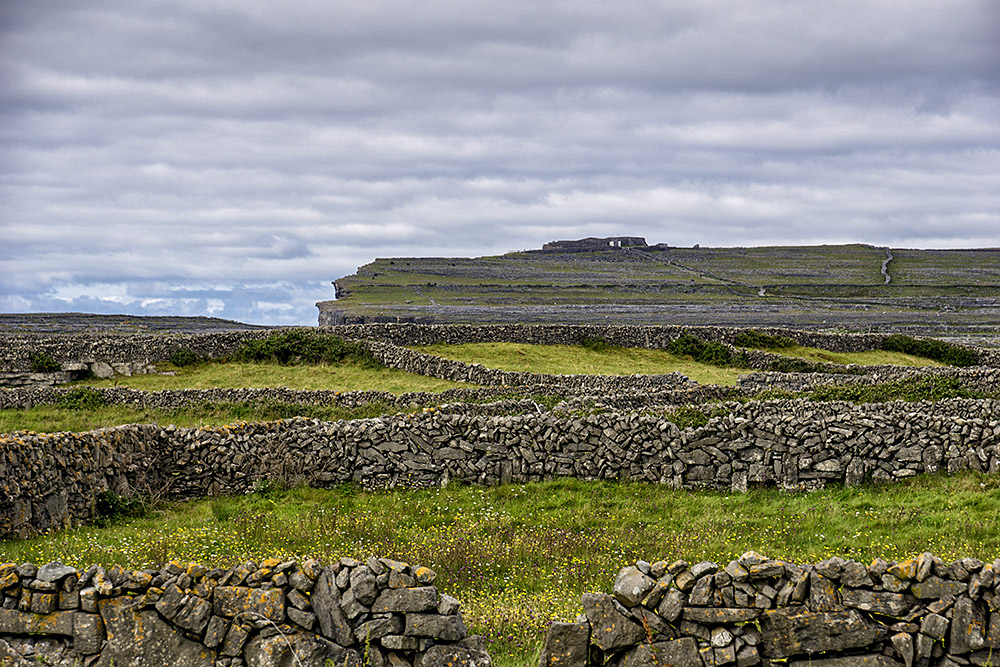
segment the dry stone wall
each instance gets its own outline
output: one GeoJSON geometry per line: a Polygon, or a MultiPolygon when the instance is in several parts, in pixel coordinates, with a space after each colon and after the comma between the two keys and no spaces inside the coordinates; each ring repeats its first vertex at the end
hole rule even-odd
{"type": "Polygon", "coordinates": [[[858,405],[794,400],[718,404],[719,414],[700,427],[681,430],[664,415],[665,410],[530,413],[505,416],[428,411],[352,421],[324,422],[300,418],[199,429],[130,425],[83,433],[6,433],[0,441],[0,535],[22,536],[79,523],[91,517],[96,494],[107,489],[124,496],[145,495],[180,499],[251,492],[262,479],[322,486],[353,482],[372,487],[441,485],[453,479],[481,485],[538,481],[560,477],[646,481],[675,487],[744,490],[754,485],[773,485],[791,489],[814,489],[829,483],[857,484],[870,480],[887,482],[923,473],[967,470],[1000,473],[1000,401],[957,399],[937,402],[858,405]]]}
{"type": "Polygon", "coordinates": [[[0,663],[7,667],[27,667],[39,664],[134,665],[176,665],[186,667],[328,667],[331,661],[339,667],[491,667],[482,636],[468,636],[458,600],[437,590],[433,570],[384,558],[369,557],[364,563],[348,557],[325,566],[316,560],[284,561],[273,559],[222,569],[174,560],[152,570],[129,570],[116,565],[108,570],[96,564],[82,571],[57,562],[44,565],[0,563],[0,663]]]}
{"type": "MultiPolygon", "coordinates": [[[[743,329],[718,327],[559,325],[454,325],[370,324],[320,327],[320,331],[368,342],[386,365],[422,374],[471,382],[507,384],[538,383],[546,380],[531,373],[504,373],[398,348],[435,343],[516,342],[543,344],[580,344],[588,340],[600,339],[614,345],[662,349],[686,330],[705,340],[718,341],[729,345],[743,329]]],[[[185,348],[204,358],[220,358],[234,353],[244,341],[261,339],[284,329],[233,331],[198,334],[131,335],[99,334],[38,335],[26,334],[0,336],[0,386],[49,385],[76,378],[73,374],[90,372],[100,377],[152,372],[152,364],[167,361],[174,352],[185,348]],[[31,374],[30,369],[31,354],[43,353],[63,365],[62,374],[31,374]]],[[[878,334],[837,334],[763,328],[762,333],[789,337],[802,345],[847,352],[877,349],[885,336],[878,334]]],[[[742,350],[752,367],[764,369],[778,357],[765,351],[742,350]]],[[[1000,349],[979,349],[980,361],[983,366],[1000,367],[1000,349]]],[[[859,367],[854,370],[860,374],[880,371],[878,367],[859,367]]]]}
{"type": "Polygon", "coordinates": [[[768,559],[750,551],[731,563],[639,562],[620,571],[610,594],[588,593],[581,598],[585,613],[574,623],[553,623],[540,656],[540,667],[713,667],[729,665],[744,667],[781,665],[787,667],[952,667],[995,664],[1000,645],[1000,558],[989,564],[969,557],[948,564],[929,553],[901,562],[874,561],[868,565],[836,557],[814,564],[803,565],[768,559]]]}

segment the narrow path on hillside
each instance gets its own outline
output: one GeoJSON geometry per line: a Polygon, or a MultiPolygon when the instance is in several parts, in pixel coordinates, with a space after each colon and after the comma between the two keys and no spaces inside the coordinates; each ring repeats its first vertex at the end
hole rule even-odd
{"type": "Polygon", "coordinates": [[[891,278],[888,272],[888,266],[890,262],[894,259],[890,248],[886,247],[884,249],[887,255],[886,259],[882,261],[881,268],[881,273],[884,278],[884,284],[887,285],[891,283],[891,278]]]}

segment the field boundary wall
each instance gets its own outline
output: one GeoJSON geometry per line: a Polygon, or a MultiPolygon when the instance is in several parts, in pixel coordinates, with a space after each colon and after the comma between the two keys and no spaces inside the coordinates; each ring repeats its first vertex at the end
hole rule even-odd
{"type": "Polygon", "coordinates": [[[7,667],[29,667],[36,664],[171,665],[190,667],[276,667],[289,665],[355,667],[448,667],[456,663],[470,667],[491,667],[483,636],[468,636],[458,600],[437,590],[432,569],[374,556],[363,562],[347,557],[326,566],[313,559],[303,561],[267,559],[222,569],[173,560],[154,570],[130,570],[117,565],[107,569],[96,564],[81,571],[56,561],[45,565],[0,563],[0,662],[7,667]]]}
{"type": "Polygon", "coordinates": [[[11,433],[0,436],[0,535],[20,537],[83,523],[93,516],[96,496],[107,489],[121,496],[185,499],[252,492],[265,480],[321,486],[353,482],[372,488],[443,485],[453,479],[480,485],[531,482],[563,477],[644,481],[688,489],[709,488],[742,491],[759,484],[792,489],[815,489],[829,483],[889,482],[922,473],[969,471],[1000,473],[1000,400],[953,399],[934,402],[869,404],[818,403],[802,400],[728,402],[715,405],[715,414],[703,427],[682,429],[656,410],[626,411],[541,412],[501,416],[426,411],[359,420],[327,422],[299,418],[269,422],[245,422],[223,427],[190,429],[152,424],[127,425],[81,433],[11,433]]]}
{"type": "Polygon", "coordinates": [[[835,557],[811,565],[772,560],[749,551],[727,564],[641,561],[620,571],[610,593],[585,593],[581,600],[586,614],[575,623],[557,622],[550,626],[540,658],[540,667],[663,667],[670,665],[693,667],[780,665],[787,667],[888,667],[993,665],[1000,649],[1000,558],[990,564],[968,557],[949,564],[929,553],[898,563],[877,559],[868,565],[835,557]]]}

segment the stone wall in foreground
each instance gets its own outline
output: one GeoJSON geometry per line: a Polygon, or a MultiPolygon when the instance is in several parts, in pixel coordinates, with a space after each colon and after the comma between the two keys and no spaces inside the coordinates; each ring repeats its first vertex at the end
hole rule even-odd
{"type": "Polygon", "coordinates": [[[871,404],[817,403],[805,400],[730,402],[713,405],[714,415],[703,426],[680,429],[666,415],[675,408],[616,411],[597,407],[577,413],[560,411],[494,416],[428,410],[373,419],[327,422],[300,418],[195,429],[150,424],[128,425],[82,433],[41,434],[25,432],[0,435],[0,535],[22,536],[77,524],[91,518],[96,495],[108,489],[120,495],[183,499],[252,492],[263,479],[323,487],[352,481],[370,488],[441,485],[453,479],[486,486],[566,478],[643,481],[690,489],[709,488],[743,491],[757,484],[793,489],[816,489],[829,482],[855,485],[868,481],[888,482],[923,473],[969,471],[1000,473],[1000,400],[951,399],[936,402],[871,404]]]}
{"type": "Polygon", "coordinates": [[[877,559],[868,565],[835,557],[818,563],[802,565],[768,559],[750,552],[729,563],[641,562],[621,570],[610,594],[585,594],[581,600],[586,614],[575,623],[555,623],[550,627],[540,660],[540,667],[714,667],[718,666],[849,667],[957,667],[967,665],[996,665],[1000,650],[1000,559],[988,564],[970,557],[948,564],[929,553],[899,563],[877,559]]]}
{"type": "Polygon", "coordinates": [[[106,569],[96,565],[82,571],[56,562],[45,565],[0,563],[0,663],[6,667],[29,667],[40,664],[131,665],[175,665],[179,667],[329,667],[331,661],[338,667],[491,667],[482,636],[468,636],[458,600],[437,590],[433,570],[373,556],[363,563],[347,557],[325,567],[316,560],[282,562],[275,558],[222,570],[173,560],[153,570],[106,569]]]}

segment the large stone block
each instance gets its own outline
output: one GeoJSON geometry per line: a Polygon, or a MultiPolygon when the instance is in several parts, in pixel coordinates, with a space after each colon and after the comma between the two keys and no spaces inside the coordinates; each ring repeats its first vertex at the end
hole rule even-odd
{"type": "Polygon", "coordinates": [[[582,602],[586,615],[591,627],[592,642],[605,652],[639,643],[645,636],[645,630],[630,617],[610,595],[602,594],[585,593],[582,597],[582,602]]]}
{"type": "Polygon", "coordinates": [[[100,652],[103,645],[105,636],[103,619],[100,615],[81,612],[76,612],[74,616],[73,624],[74,628],[73,637],[73,644],[74,650],[82,655],[92,655],[100,652]]]}
{"type": "Polygon", "coordinates": [[[791,607],[786,609],[768,610],[761,615],[761,624],[763,632],[762,654],[771,659],[786,658],[802,654],[868,647],[887,636],[888,629],[865,620],[857,611],[820,613],[809,611],[803,607],[791,607]]]}
{"type": "Polygon", "coordinates": [[[435,611],[439,602],[438,590],[432,586],[422,586],[424,587],[389,589],[382,591],[371,606],[372,613],[389,612],[401,612],[406,613],[435,611]]]}
{"type": "Polygon", "coordinates": [[[461,615],[443,616],[436,614],[407,613],[405,617],[405,627],[404,634],[408,636],[425,637],[437,640],[450,641],[457,641],[465,637],[467,630],[461,615]]]}
{"type": "Polygon", "coordinates": [[[256,616],[263,617],[279,623],[285,621],[285,596],[283,591],[277,588],[267,589],[262,589],[237,586],[219,586],[214,589],[214,613],[219,616],[232,617],[243,615],[249,616],[251,621],[256,616]]]}
{"type": "Polygon", "coordinates": [[[556,622],[550,625],[542,650],[539,663],[540,667],[587,667],[590,641],[590,625],[586,622],[574,623],[556,622]]]}
{"type": "Polygon", "coordinates": [[[472,648],[450,645],[434,645],[415,659],[415,667],[492,667],[492,662],[488,652],[472,648]]]}
{"type": "Polygon", "coordinates": [[[613,586],[613,593],[616,599],[627,607],[635,606],[645,598],[655,585],[655,580],[642,572],[634,566],[627,566],[620,571],[613,586]]]}
{"type": "Polygon", "coordinates": [[[154,611],[138,611],[132,607],[132,602],[129,598],[118,597],[99,601],[98,606],[107,631],[107,644],[95,667],[145,667],[149,665],[169,665],[173,667],[213,667],[216,652],[188,639],[178,630],[167,623],[154,611]]]}
{"type": "Polygon", "coordinates": [[[335,582],[335,575],[331,567],[326,567],[321,572],[312,591],[311,600],[313,609],[320,627],[321,633],[343,647],[351,647],[355,642],[353,628],[340,606],[340,594],[335,582]]]}
{"type": "Polygon", "coordinates": [[[841,592],[841,598],[844,606],[889,616],[897,617],[905,615],[910,606],[909,601],[904,594],[880,591],[871,591],[864,589],[843,588],[841,592]]]}
{"type": "Polygon", "coordinates": [[[74,612],[70,611],[55,612],[48,614],[39,614],[11,609],[0,608],[0,634],[24,634],[73,636],[73,620],[74,612]]]}
{"type": "Polygon", "coordinates": [[[690,666],[695,667],[700,666],[702,662],[695,640],[689,637],[679,639],[649,644],[642,644],[626,652],[620,663],[621,667],[665,667],[669,666],[684,667],[690,666]]]}
{"type": "Polygon", "coordinates": [[[790,662],[787,667],[905,667],[904,664],[882,654],[869,654],[865,655],[846,656],[834,658],[799,660],[790,662]]]}
{"type": "Polygon", "coordinates": [[[294,667],[310,665],[324,666],[331,664],[341,667],[362,667],[361,657],[356,650],[346,649],[315,635],[303,633],[290,634],[278,634],[265,637],[257,636],[246,643],[243,652],[246,667],[294,667]]]}

